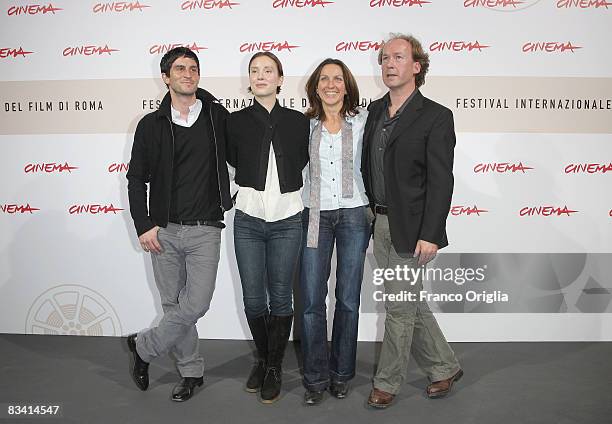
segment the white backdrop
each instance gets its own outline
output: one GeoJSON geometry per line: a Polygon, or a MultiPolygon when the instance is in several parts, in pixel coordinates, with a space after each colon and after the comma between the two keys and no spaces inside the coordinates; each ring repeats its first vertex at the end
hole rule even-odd
{"type": "MultiPolygon", "coordinates": [[[[389,32],[414,33],[430,53],[431,67],[423,93],[453,109],[457,131],[453,209],[448,222],[450,245],[433,265],[446,267],[489,266],[486,281],[460,290],[500,290],[510,294],[510,303],[487,305],[434,303],[440,323],[451,341],[520,340],[612,340],[612,262],[612,195],[609,187],[612,173],[612,51],[609,47],[612,12],[604,1],[346,0],[232,0],[103,2],[59,0],[39,5],[18,0],[2,3],[0,13],[0,174],[0,333],[123,335],[154,324],[162,315],[148,257],[140,250],[128,211],[125,176],[135,124],[166,92],[159,78],[159,59],[172,45],[186,45],[198,52],[202,68],[201,86],[215,94],[233,111],[247,101],[245,70],[250,56],[260,48],[274,51],[284,63],[286,81],[280,99],[292,108],[303,109],[305,78],[324,57],[336,57],[346,62],[358,79],[364,104],[384,94],[375,52],[389,32]]],[[[198,325],[201,338],[248,338],[232,241],[233,211],[227,214],[219,276],[211,309],[198,325]]],[[[372,256],[369,252],[363,285],[360,340],[381,340],[384,318],[382,306],[372,301],[372,256]]],[[[445,292],[438,282],[430,282],[433,291],[445,292]]]]}

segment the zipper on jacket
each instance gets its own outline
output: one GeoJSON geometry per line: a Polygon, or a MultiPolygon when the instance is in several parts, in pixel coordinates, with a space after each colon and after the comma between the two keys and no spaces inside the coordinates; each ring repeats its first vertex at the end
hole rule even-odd
{"type": "Polygon", "coordinates": [[[223,215],[225,211],[223,204],[223,198],[220,183],[219,162],[219,158],[218,151],[216,135],[212,113],[212,101],[209,108],[209,115],[212,129],[213,133],[213,141],[215,146],[216,164],[216,168],[218,180],[218,187],[220,199],[220,207],[223,215]]]}
{"type": "MultiPolygon", "coordinates": [[[[174,134],[172,123],[173,124],[171,119],[170,118],[166,116],[168,122],[169,120],[172,143],[171,167],[171,173],[170,177],[171,181],[171,188],[172,186],[174,160],[175,143],[174,134]]],[[[169,218],[170,208],[172,194],[172,187],[171,189],[169,194],[170,198],[168,202],[167,213],[167,219],[166,226],[169,222],[169,218]]]]}

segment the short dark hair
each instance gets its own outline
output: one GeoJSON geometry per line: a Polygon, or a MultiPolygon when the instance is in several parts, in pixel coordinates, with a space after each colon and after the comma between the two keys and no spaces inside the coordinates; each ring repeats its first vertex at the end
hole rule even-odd
{"type": "Polygon", "coordinates": [[[419,73],[415,75],[415,84],[417,88],[425,84],[425,77],[428,71],[430,62],[428,53],[426,53],[418,39],[414,36],[400,33],[391,33],[389,39],[386,40],[378,51],[378,64],[382,66],[382,59],[384,44],[396,39],[400,39],[410,43],[412,50],[412,60],[420,63],[421,69],[419,73]]]}
{"type": "Polygon", "coordinates": [[[359,90],[355,78],[347,66],[340,59],[327,58],[320,63],[308,79],[305,89],[310,105],[305,114],[308,118],[314,118],[322,121],[326,119],[321,99],[316,92],[319,80],[323,67],[330,64],[339,66],[342,70],[346,91],[343,101],[343,105],[340,112],[342,116],[355,116],[358,112],[357,108],[359,105],[359,90]]]}
{"type": "Polygon", "coordinates": [[[196,62],[198,70],[198,75],[200,72],[200,65],[199,60],[197,56],[193,51],[186,47],[177,47],[172,49],[165,53],[160,62],[160,67],[161,73],[165,74],[168,78],[170,75],[170,71],[174,62],[179,58],[186,57],[192,59],[196,62]]]}
{"type": "MultiPolygon", "coordinates": [[[[282,64],[278,57],[274,54],[270,52],[266,51],[261,51],[255,53],[250,59],[248,65],[247,71],[247,75],[250,75],[250,67],[253,61],[257,58],[263,56],[270,58],[275,64],[277,68],[278,73],[281,78],[284,74],[282,64]]],[[[279,85],[276,90],[277,94],[281,92],[281,88],[279,85]]],[[[252,92],[250,85],[248,88],[248,92],[252,92]]]]}

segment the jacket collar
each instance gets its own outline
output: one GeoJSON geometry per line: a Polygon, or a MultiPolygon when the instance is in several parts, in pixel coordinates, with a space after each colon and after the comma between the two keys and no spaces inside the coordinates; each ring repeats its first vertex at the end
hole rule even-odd
{"type": "Polygon", "coordinates": [[[281,112],[281,107],[277,99],[274,106],[270,112],[253,97],[252,111],[255,117],[268,126],[269,123],[276,124],[280,118],[279,115],[281,112]]]}
{"type": "Polygon", "coordinates": [[[399,120],[396,124],[390,136],[387,147],[388,147],[406,130],[413,124],[416,119],[420,116],[424,98],[420,91],[417,91],[411,101],[406,106],[399,118],[399,120]]]}

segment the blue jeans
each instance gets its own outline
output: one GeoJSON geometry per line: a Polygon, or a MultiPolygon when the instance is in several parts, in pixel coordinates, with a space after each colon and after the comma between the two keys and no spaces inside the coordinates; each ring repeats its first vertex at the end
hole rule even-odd
{"type": "MultiPolygon", "coordinates": [[[[366,250],[370,240],[370,224],[365,207],[321,211],[320,216],[318,248],[308,248],[304,237],[301,269],[300,290],[303,303],[302,337],[301,344],[303,357],[304,385],[307,389],[317,391],[324,390],[329,386],[330,380],[336,382],[346,382],[354,377],[358,331],[360,296],[366,250]],[[335,241],[337,253],[336,285],[335,294],[336,300],[330,353],[328,346],[326,301],[332,254],[335,241]]],[[[308,227],[308,209],[305,209],[302,218],[305,233],[308,227]]]]}
{"type": "Polygon", "coordinates": [[[252,319],[268,314],[279,316],[288,316],[293,314],[292,293],[293,280],[300,254],[302,234],[301,212],[280,221],[270,222],[251,216],[236,209],[234,221],[234,241],[236,257],[242,285],[244,307],[247,318],[252,319]]]}

